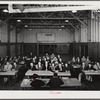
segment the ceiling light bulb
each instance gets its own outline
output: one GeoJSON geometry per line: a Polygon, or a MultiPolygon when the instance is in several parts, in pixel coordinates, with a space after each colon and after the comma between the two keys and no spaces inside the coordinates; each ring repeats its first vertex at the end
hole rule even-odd
{"type": "Polygon", "coordinates": [[[60,26],[63,27],[64,27],[64,25],[60,26]]]}
{"type": "Polygon", "coordinates": [[[17,22],[21,22],[21,20],[17,20],[17,22]]]}
{"type": "Polygon", "coordinates": [[[78,11],[76,10],[72,10],[73,13],[76,13],[78,11]]]}
{"type": "Polygon", "coordinates": [[[10,12],[6,9],[4,9],[3,12],[10,12]]]}
{"type": "Polygon", "coordinates": [[[70,22],[67,20],[65,20],[65,22],[70,22]]]}
{"type": "Polygon", "coordinates": [[[28,27],[28,25],[25,25],[25,27],[28,27]]]}

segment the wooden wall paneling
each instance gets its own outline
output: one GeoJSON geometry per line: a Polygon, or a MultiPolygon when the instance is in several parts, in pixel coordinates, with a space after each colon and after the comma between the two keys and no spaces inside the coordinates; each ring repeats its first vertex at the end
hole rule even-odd
{"type": "Polygon", "coordinates": [[[15,56],[15,44],[10,44],[10,56],[15,56]]]}
{"type": "Polygon", "coordinates": [[[0,56],[4,56],[3,57],[7,56],[7,45],[0,45],[0,56]]]}
{"type": "Polygon", "coordinates": [[[21,44],[17,44],[17,55],[21,55],[21,44]]]}
{"type": "Polygon", "coordinates": [[[26,55],[32,52],[34,55],[37,55],[37,45],[35,44],[26,43],[26,45],[24,42],[23,47],[23,51],[25,55],[26,55]]]}
{"type": "Polygon", "coordinates": [[[100,63],[100,43],[98,43],[98,60],[100,63]]]}
{"type": "Polygon", "coordinates": [[[99,41],[97,44],[97,61],[99,61],[99,41]]]}

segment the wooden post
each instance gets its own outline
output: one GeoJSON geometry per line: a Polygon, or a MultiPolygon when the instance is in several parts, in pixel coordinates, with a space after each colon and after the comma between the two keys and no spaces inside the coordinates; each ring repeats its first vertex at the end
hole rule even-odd
{"type": "Polygon", "coordinates": [[[7,23],[7,43],[8,41],[7,46],[7,56],[10,56],[10,20],[8,20],[7,23]]]}
{"type": "Polygon", "coordinates": [[[18,54],[17,43],[18,43],[17,38],[18,38],[17,35],[17,26],[15,29],[15,53],[16,57],[18,54]]]}

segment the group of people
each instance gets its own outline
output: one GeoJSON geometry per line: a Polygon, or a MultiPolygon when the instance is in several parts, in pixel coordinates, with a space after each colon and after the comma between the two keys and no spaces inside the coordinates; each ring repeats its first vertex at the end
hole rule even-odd
{"type": "Polygon", "coordinates": [[[100,70],[100,63],[98,62],[92,62],[89,57],[90,56],[85,57],[84,55],[82,58],[78,57],[75,58],[74,56],[71,61],[73,65],[77,65],[75,66],[80,65],[80,68],[83,70],[92,70],[97,71],[95,70],[100,70]]]}
{"type": "Polygon", "coordinates": [[[72,57],[72,59],[68,61],[64,62],[60,55],[55,55],[53,52],[50,56],[47,52],[44,56],[34,56],[31,52],[30,54],[26,56],[8,57],[9,56],[4,57],[0,57],[0,71],[6,71],[19,70],[20,67],[18,66],[22,65],[24,66],[23,68],[25,69],[24,73],[30,69],[31,70],[46,70],[46,71],[48,70],[54,72],[54,73],[59,71],[60,72],[65,72],[70,71],[72,77],[76,77],[78,78],[79,73],[83,73],[85,69],[86,70],[92,70],[97,71],[95,70],[100,70],[100,66],[99,62],[92,62],[89,57],[90,56],[84,57],[86,56],[80,57],[72,57]],[[79,70],[75,70],[76,66],[78,68],[76,69],[80,69],[79,70]]]}
{"type": "Polygon", "coordinates": [[[58,77],[58,74],[56,73],[54,73],[53,76],[49,81],[49,82],[46,83],[42,80],[41,80],[37,74],[33,74],[32,79],[30,85],[34,88],[32,89],[37,89],[35,90],[39,89],[40,90],[42,86],[45,86],[46,85],[50,87],[50,89],[60,89],[61,85],[65,84],[64,83],[62,79],[58,77]]]}

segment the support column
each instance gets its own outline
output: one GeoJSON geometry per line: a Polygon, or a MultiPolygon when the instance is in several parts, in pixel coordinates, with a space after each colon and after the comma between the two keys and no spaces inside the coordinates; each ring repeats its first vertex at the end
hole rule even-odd
{"type": "Polygon", "coordinates": [[[8,41],[7,46],[7,56],[10,56],[10,20],[8,20],[7,23],[7,43],[8,41]]]}
{"type": "Polygon", "coordinates": [[[39,54],[39,44],[37,39],[37,35],[36,33],[36,37],[37,45],[37,57],[39,54]]]}
{"type": "Polygon", "coordinates": [[[17,35],[18,34],[17,27],[15,29],[15,53],[16,57],[18,54],[17,43],[18,43],[17,38],[18,38],[17,35]]]}

